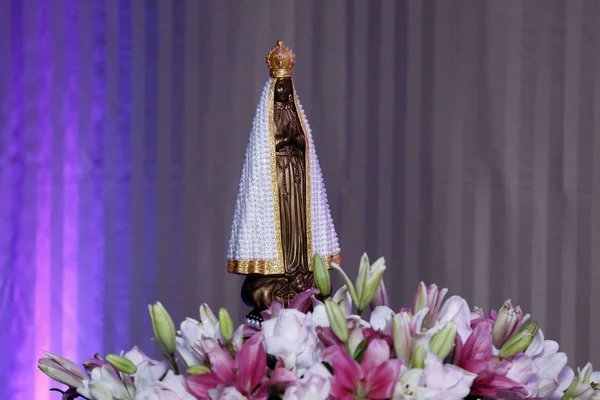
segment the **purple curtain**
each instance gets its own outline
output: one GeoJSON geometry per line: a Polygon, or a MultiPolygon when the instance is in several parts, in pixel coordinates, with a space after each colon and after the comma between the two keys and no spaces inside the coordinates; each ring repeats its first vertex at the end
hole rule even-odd
{"type": "Polygon", "coordinates": [[[588,359],[600,365],[600,321],[598,317],[600,269],[600,1],[588,0],[324,1],[78,0],[0,0],[0,359],[0,397],[16,399],[58,399],[46,377],[34,367],[45,349],[80,362],[98,353],[117,352],[137,344],[157,356],[146,305],[160,299],[177,321],[197,314],[200,303],[226,307],[239,319],[246,312],[239,299],[240,277],[227,275],[225,254],[244,151],[259,92],[268,74],[263,55],[281,38],[298,54],[294,79],[312,127],[347,271],[354,275],[362,252],[388,259],[387,283],[394,307],[409,303],[420,280],[445,286],[474,305],[498,308],[508,297],[539,321],[547,337],[558,341],[570,357],[570,366],[582,365],[588,359]]]}

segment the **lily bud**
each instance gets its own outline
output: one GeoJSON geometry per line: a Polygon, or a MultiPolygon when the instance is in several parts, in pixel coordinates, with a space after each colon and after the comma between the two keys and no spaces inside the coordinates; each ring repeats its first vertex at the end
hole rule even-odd
{"type": "Polygon", "coordinates": [[[413,300],[413,311],[415,314],[425,308],[428,308],[427,293],[427,288],[424,282],[420,282],[416,293],[413,300]]]}
{"type": "Polygon", "coordinates": [[[410,317],[407,313],[403,312],[392,317],[392,326],[393,344],[397,359],[402,359],[406,365],[409,365],[412,351],[413,344],[410,329],[410,317]]]}
{"type": "Polygon", "coordinates": [[[216,317],[210,308],[206,303],[203,303],[200,307],[199,312],[200,316],[200,320],[202,324],[209,324],[213,326],[217,325],[218,321],[216,317]]]}
{"type": "Polygon", "coordinates": [[[506,341],[500,349],[499,353],[499,357],[504,358],[511,357],[526,350],[528,346],[529,346],[538,330],[539,326],[537,322],[533,322],[521,331],[506,341]]]}
{"type": "Polygon", "coordinates": [[[513,307],[509,299],[499,311],[496,317],[492,332],[493,339],[493,343],[496,348],[500,348],[504,343],[512,334],[517,329],[517,325],[524,319],[523,314],[520,307],[514,308],[513,307]]]}
{"type": "Polygon", "coordinates": [[[52,365],[48,365],[42,362],[38,362],[38,367],[42,372],[54,380],[64,384],[72,388],[83,388],[82,380],[76,377],[70,373],[66,370],[52,365]]]}
{"type": "Polygon", "coordinates": [[[38,367],[40,370],[51,378],[68,386],[74,388],[82,388],[83,386],[82,380],[88,380],[88,378],[79,367],[72,361],[49,352],[43,352],[49,358],[42,358],[38,360],[38,367]]]}
{"type": "Polygon", "coordinates": [[[458,325],[453,322],[449,322],[444,325],[444,327],[434,334],[430,342],[430,348],[431,352],[437,356],[440,360],[444,360],[448,355],[452,349],[456,337],[457,329],[458,325]]]}
{"type": "Polygon", "coordinates": [[[313,269],[314,281],[316,286],[319,290],[321,295],[325,298],[331,295],[331,286],[330,273],[321,256],[315,253],[313,261],[313,269]]]}
{"type": "Polygon", "coordinates": [[[333,262],[331,266],[339,272],[346,286],[359,314],[361,314],[369,305],[373,299],[378,289],[384,272],[386,268],[384,259],[380,258],[370,267],[368,258],[365,253],[362,257],[358,275],[355,286],[352,282],[341,268],[333,262]]]}
{"type": "Polygon", "coordinates": [[[415,349],[414,350],[412,357],[412,368],[418,368],[423,369],[425,365],[425,361],[427,353],[425,349],[422,345],[417,345],[415,349]]]}
{"type": "Polygon", "coordinates": [[[592,364],[588,362],[584,368],[583,370],[579,371],[578,370],[579,374],[582,378],[581,377],[581,382],[585,384],[589,384],[591,382],[592,372],[593,374],[592,364]]]}
{"type": "Polygon", "coordinates": [[[359,303],[356,307],[360,315],[370,304],[378,290],[383,277],[383,274],[386,268],[384,258],[379,258],[371,267],[365,254],[363,258],[363,262],[361,264],[361,271],[357,280],[356,287],[359,303]],[[363,268],[366,272],[362,272],[363,268]]]}
{"type": "Polygon", "coordinates": [[[378,306],[383,306],[388,307],[390,306],[388,293],[383,279],[381,279],[380,282],[379,286],[375,295],[371,302],[371,308],[374,309],[378,306]]]}
{"type": "Polygon", "coordinates": [[[175,352],[175,341],[176,333],[174,324],[169,314],[160,302],[158,302],[153,305],[148,306],[154,333],[157,340],[169,355],[173,355],[175,352]]]}
{"type": "Polygon", "coordinates": [[[202,374],[211,372],[210,368],[204,365],[195,365],[197,366],[192,366],[187,369],[186,373],[190,375],[200,375],[202,374]]]}
{"type": "Polygon", "coordinates": [[[338,304],[328,298],[325,302],[325,306],[326,312],[331,328],[336,336],[344,343],[347,343],[349,335],[348,328],[344,312],[338,304]]]}
{"type": "Polygon", "coordinates": [[[137,368],[135,364],[127,358],[114,354],[108,354],[105,356],[105,360],[116,369],[121,372],[128,374],[134,374],[137,372],[137,368]]]}
{"type": "Polygon", "coordinates": [[[424,309],[428,309],[429,310],[423,322],[422,326],[428,329],[433,327],[436,322],[445,297],[448,291],[446,288],[439,290],[436,284],[426,286],[424,282],[421,282],[415,294],[413,301],[413,310],[415,314],[424,309]]]}
{"type": "Polygon", "coordinates": [[[232,339],[234,330],[232,320],[228,312],[225,308],[219,308],[219,326],[222,337],[226,343],[230,343],[232,339]]]}
{"type": "Polygon", "coordinates": [[[578,377],[574,377],[574,378],[569,386],[565,391],[563,397],[562,395],[561,400],[570,400],[574,399],[578,395],[577,393],[577,389],[580,384],[578,377]]]}

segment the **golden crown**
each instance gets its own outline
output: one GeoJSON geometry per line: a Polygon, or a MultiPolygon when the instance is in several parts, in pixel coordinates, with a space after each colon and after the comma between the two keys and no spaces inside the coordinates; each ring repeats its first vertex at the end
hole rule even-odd
{"type": "Polygon", "coordinates": [[[292,69],[295,63],[295,55],[289,47],[285,46],[283,40],[278,40],[276,46],[271,49],[266,58],[266,61],[269,68],[271,77],[275,78],[292,77],[292,69]]]}

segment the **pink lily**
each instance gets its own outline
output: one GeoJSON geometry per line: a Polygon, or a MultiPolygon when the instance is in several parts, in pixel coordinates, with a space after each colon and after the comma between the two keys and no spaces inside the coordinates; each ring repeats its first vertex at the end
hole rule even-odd
{"type": "Polygon", "coordinates": [[[310,310],[310,306],[314,304],[315,295],[319,293],[319,290],[316,288],[311,288],[309,289],[297,294],[291,301],[287,307],[282,304],[278,302],[272,302],[269,308],[261,312],[261,316],[265,321],[270,319],[275,318],[281,309],[288,308],[296,309],[304,313],[306,313],[310,310]]]}
{"type": "Polygon", "coordinates": [[[118,371],[106,361],[98,354],[96,354],[93,358],[83,362],[83,365],[87,373],[91,378],[91,376],[92,371],[96,368],[100,368],[104,366],[108,368],[112,368],[118,375],[118,371]]]}
{"type": "Polygon", "coordinates": [[[398,378],[403,361],[399,359],[390,359],[390,346],[382,339],[373,339],[367,346],[360,364],[347,354],[344,349],[338,346],[329,347],[322,352],[322,359],[332,364],[334,371],[330,394],[332,398],[349,400],[354,399],[387,399],[393,395],[395,384],[398,378]]]}
{"type": "Polygon", "coordinates": [[[325,347],[331,347],[333,346],[344,347],[344,343],[339,340],[330,327],[316,326],[315,330],[319,339],[325,347]]]}
{"type": "Polygon", "coordinates": [[[233,387],[242,395],[248,399],[264,400],[268,398],[268,389],[275,384],[295,382],[296,378],[292,372],[283,368],[276,368],[272,373],[270,378],[266,380],[267,366],[267,356],[264,345],[264,336],[260,333],[251,337],[242,347],[234,359],[231,354],[212,339],[205,339],[205,348],[212,372],[199,375],[190,375],[185,378],[186,387],[189,392],[199,398],[209,398],[209,391],[225,389],[227,387],[233,387]]]}
{"type": "Polygon", "coordinates": [[[293,299],[289,307],[290,308],[296,309],[306,314],[310,309],[313,302],[315,295],[319,294],[319,290],[316,288],[312,288],[297,294],[293,299]]]}
{"type": "Polygon", "coordinates": [[[429,311],[423,323],[424,328],[429,329],[435,325],[441,307],[448,290],[445,288],[441,290],[438,289],[437,285],[433,284],[427,287],[424,282],[421,282],[415,294],[413,301],[413,311],[415,314],[424,309],[428,309],[429,311]]]}
{"type": "Polygon", "coordinates": [[[272,318],[276,317],[280,310],[286,308],[282,304],[276,301],[273,301],[267,309],[261,312],[261,316],[263,320],[268,320],[272,318]]]}
{"type": "Polygon", "coordinates": [[[475,325],[472,333],[463,345],[459,335],[456,339],[455,363],[466,371],[471,372],[477,375],[471,388],[471,395],[496,397],[500,393],[509,393],[526,395],[527,391],[522,385],[507,377],[506,374],[509,370],[511,365],[509,361],[500,361],[492,355],[493,344],[492,331],[492,320],[481,320],[475,325]]]}

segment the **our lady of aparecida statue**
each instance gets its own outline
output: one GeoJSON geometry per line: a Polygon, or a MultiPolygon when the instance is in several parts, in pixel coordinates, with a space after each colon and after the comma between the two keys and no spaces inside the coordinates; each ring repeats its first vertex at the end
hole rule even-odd
{"type": "Polygon", "coordinates": [[[242,290],[242,300],[254,309],[254,315],[265,309],[275,300],[286,306],[296,294],[313,286],[312,271],[313,257],[316,253],[324,258],[329,266],[332,262],[341,263],[338,239],[331,216],[321,172],[310,128],[292,82],[292,69],[295,63],[295,54],[280,40],[267,56],[267,64],[270,70],[270,76],[263,89],[256,111],[245,156],[232,225],[228,253],[228,272],[246,275],[242,290]]]}

